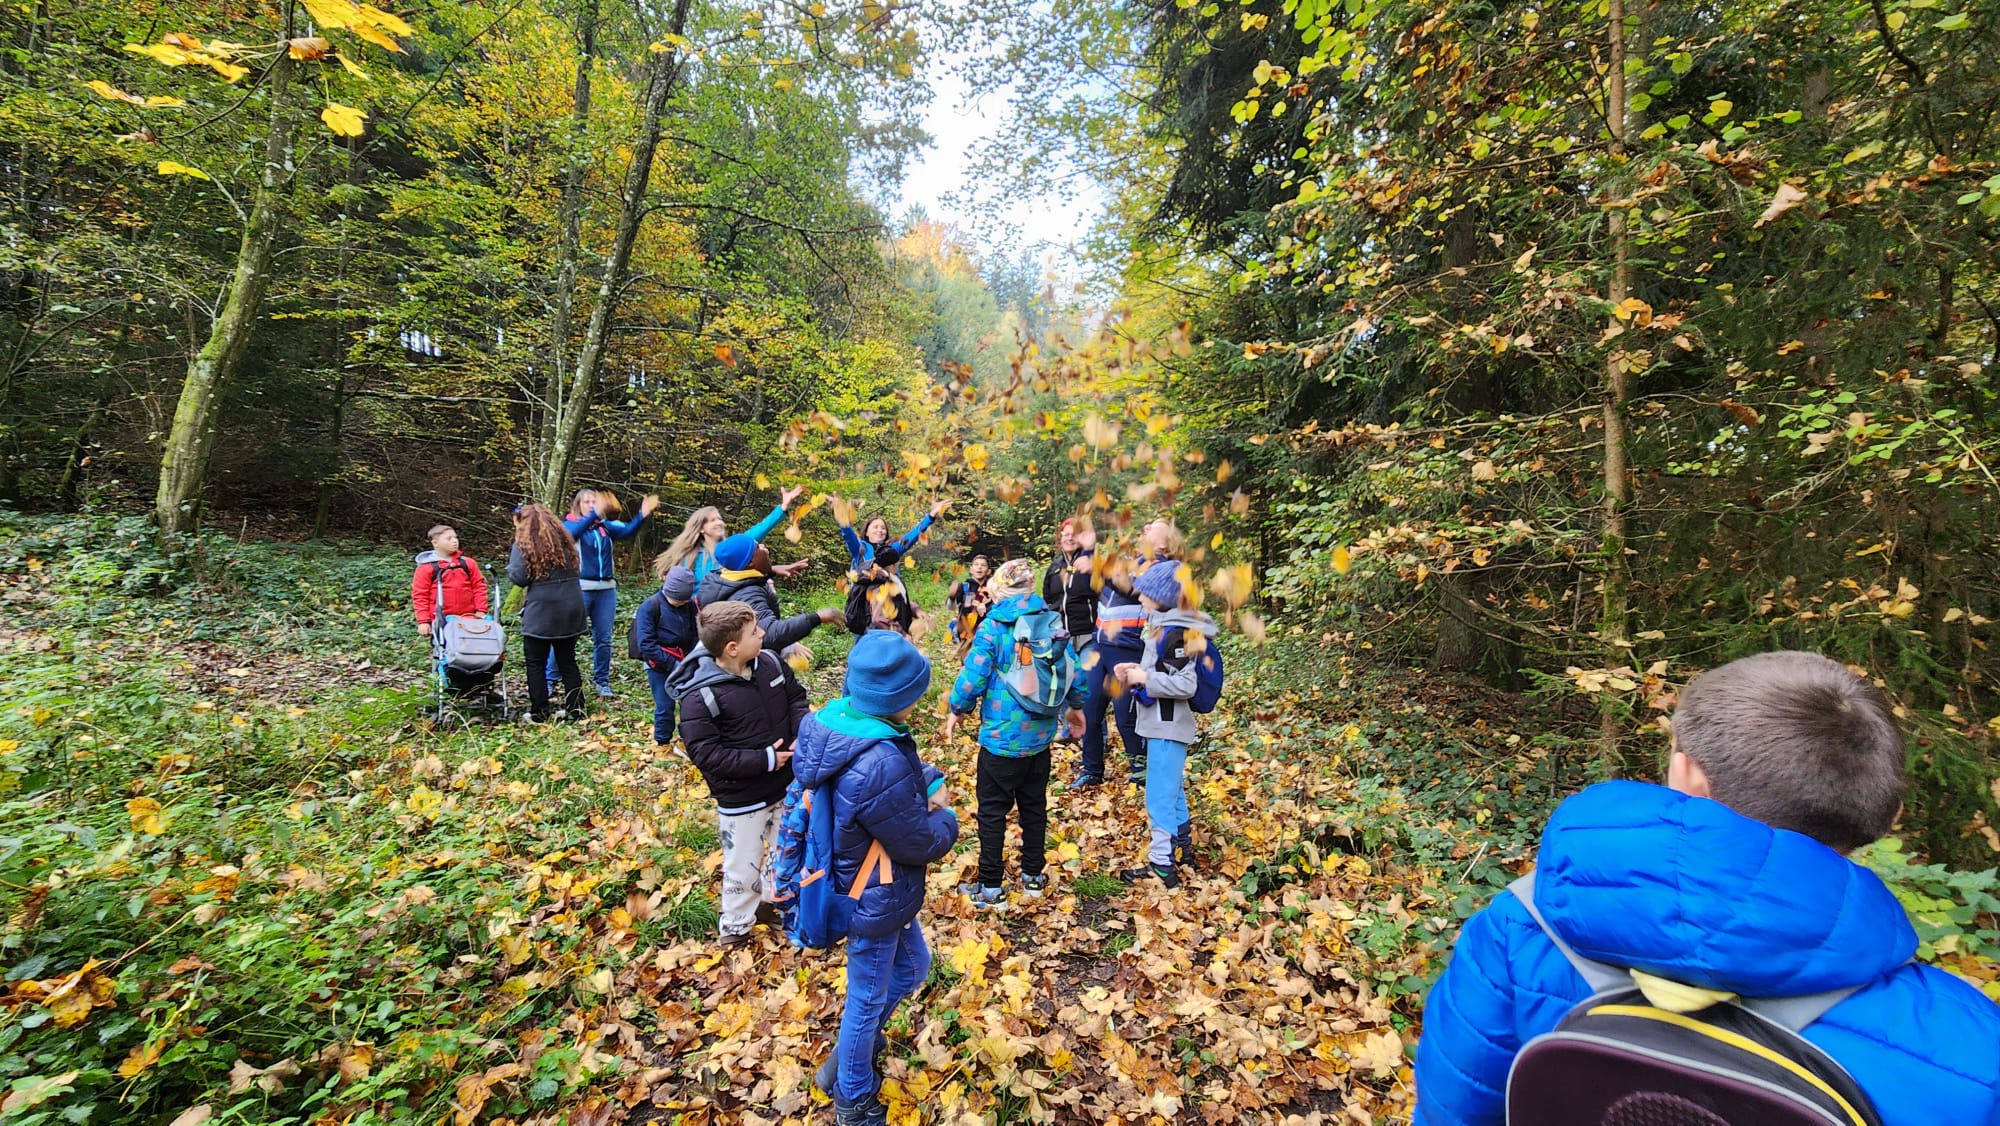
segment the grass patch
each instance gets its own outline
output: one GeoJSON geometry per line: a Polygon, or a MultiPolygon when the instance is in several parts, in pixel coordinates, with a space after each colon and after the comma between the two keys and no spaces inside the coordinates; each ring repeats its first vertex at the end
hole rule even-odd
{"type": "Polygon", "coordinates": [[[716,824],[707,821],[689,820],[678,823],[673,830],[673,839],[678,847],[700,856],[705,856],[719,847],[719,830],[716,824]]]}
{"type": "Polygon", "coordinates": [[[1112,875],[1101,873],[1087,873],[1074,879],[1071,884],[1072,891],[1082,899],[1091,900],[1102,900],[1121,893],[1128,887],[1123,881],[1112,875]]]}

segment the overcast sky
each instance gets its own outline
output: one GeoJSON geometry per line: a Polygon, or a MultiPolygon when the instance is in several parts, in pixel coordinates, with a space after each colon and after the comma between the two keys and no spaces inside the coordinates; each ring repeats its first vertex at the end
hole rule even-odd
{"type": "Polygon", "coordinates": [[[1080,241],[1102,208],[1095,196],[1077,200],[1050,198],[1000,208],[994,194],[971,182],[966,156],[973,143],[995,134],[1008,111],[1003,94],[992,94],[968,104],[965,84],[956,77],[964,58],[934,56],[928,69],[932,98],[923,126],[935,139],[908,168],[893,215],[898,217],[909,205],[918,205],[934,217],[957,225],[975,245],[986,251],[1010,256],[1027,246],[1049,252],[1080,241]]]}

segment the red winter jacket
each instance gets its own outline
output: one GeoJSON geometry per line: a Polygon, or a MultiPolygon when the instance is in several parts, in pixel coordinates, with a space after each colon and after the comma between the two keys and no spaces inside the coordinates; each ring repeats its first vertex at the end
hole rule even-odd
{"type": "Polygon", "coordinates": [[[486,614],[489,607],[488,585],[476,562],[461,552],[446,560],[419,562],[412,579],[412,603],[417,623],[428,623],[440,616],[440,607],[434,606],[437,578],[434,572],[441,569],[443,584],[441,612],[443,616],[469,616],[486,614]]]}

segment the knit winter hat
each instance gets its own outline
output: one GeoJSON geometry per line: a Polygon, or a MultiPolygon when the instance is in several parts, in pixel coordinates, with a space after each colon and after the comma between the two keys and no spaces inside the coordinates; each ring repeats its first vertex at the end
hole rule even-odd
{"type": "Polygon", "coordinates": [[[695,579],[693,571],[687,566],[682,565],[671,568],[664,577],[661,588],[667,600],[682,603],[692,600],[695,590],[695,579]]]}
{"type": "Polygon", "coordinates": [[[858,711],[881,717],[894,715],[915,704],[927,692],[931,679],[930,661],[905,636],[890,630],[870,630],[858,639],[849,653],[844,690],[858,711]]]}
{"type": "Polygon", "coordinates": [[[714,557],[718,566],[727,570],[742,570],[750,567],[757,545],[757,540],[747,534],[737,534],[724,539],[714,549],[714,557]]]}
{"type": "Polygon", "coordinates": [[[1180,561],[1172,559],[1162,559],[1151,564],[1135,582],[1135,593],[1150,599],[1164,608],[1171,609],[1179,608],[1183,599],[1184,587],[1179,575],[1182,565],[1180,561]]]}
{"type": "Polygon", "coordinates": [[[1003,563],[986,585],[988,592],[997,598],[1002,598],[1025,594],[1034,589],[1035,576],[1032,564],[1024,558],[1016,558],[1003,563]]]}

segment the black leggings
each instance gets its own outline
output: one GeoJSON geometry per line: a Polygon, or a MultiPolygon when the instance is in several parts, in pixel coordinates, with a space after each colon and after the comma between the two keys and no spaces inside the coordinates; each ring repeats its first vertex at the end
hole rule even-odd
{"type": "Polygon", "coordinates": [[[1020,861],[1022,875],[1041,875],[1044,869],[1047,822],[1047,788],[1051,767],[1051,755],[1046,751],[1023,757],[1000,756],[982,747],[978,756],[976,787],[980,884],[989,887],[1001,886],[1004,874],[1004,846],[1008,813],[1018,809],[1022,838],[1020,861]]]}
{"type": "Polygon", "coordinates": [[[562,707],[572,712],[581,713],[583,706],[582,681],[576,658],[576,638],[547,639],[523,635],[531,718],[545,719],[549,716],[550,694],[546,668],[552,653],[565,691],[562,707]]]}

